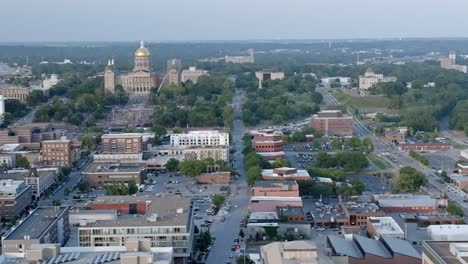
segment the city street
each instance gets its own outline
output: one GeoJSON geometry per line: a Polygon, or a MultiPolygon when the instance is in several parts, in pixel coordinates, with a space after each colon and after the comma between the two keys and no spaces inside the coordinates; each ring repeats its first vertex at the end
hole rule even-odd
{"type": "Polygon", "coordinates": [[[247,215],[250,198],[250,191],[247,185],[245,175],[242,151],[243,149],[243,142],[242,138],[246,131],[242,121],[241,120],[241,108],[243,95],[238,89],[234,95],[232,105],[234,109],[234,127],[232,133],[232,147],[235,151],[231,158],[235,159],[234,163],[238,173],[239,173],[239,179],[231,185],[231,196],[226,200],[239,207],[234,207],[229,214],[225,216],[225,221],[221,222],[219,219],[212,224],[210,232],[216,239],[211,251],[206,262],[208,264],[219,264],[229,262],[234,263],[235,259],[228,258],[232,252],[231,248],[240,231],[240,222],[247,215]]]}

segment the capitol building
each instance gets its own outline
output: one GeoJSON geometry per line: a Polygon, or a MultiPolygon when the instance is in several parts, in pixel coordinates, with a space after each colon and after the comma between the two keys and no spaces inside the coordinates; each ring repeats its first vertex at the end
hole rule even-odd
{"type": "Polygon", "coordinates": [[[158,77],[155,72],[151,72],[150,65],[150,51],[144,47],[144,42],[140,41],[140,46],[135,52],[134,69],[130,72],[119,72],[114,69],[114,61],[110,60],[104,72],[104,85],[105,91],[114,92],[115,86],[120,84],[129,95],[137,96],[142,95],[140,96],[148,95],[152,89],[156,88],[158,84],[158,77]]]}

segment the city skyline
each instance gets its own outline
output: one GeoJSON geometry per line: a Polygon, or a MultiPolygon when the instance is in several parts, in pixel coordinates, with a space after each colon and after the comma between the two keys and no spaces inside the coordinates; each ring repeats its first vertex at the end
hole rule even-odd
{"type": "Polygon", "coordinates": [[[220,3],[212,0],[206,0],[195,2],[184,0],[177,3],[142,0],[134,4],[124,0],[113,1],[103,0],[98,2],[87,0],[76,2],[68,2],[56,0],[34,1],[29,0],[15,1],[7,0],[2,5],[0,23],[7,26],[0,28],[1,42],[112,41],[125,41],[144,39],[152,42],[158,41],[267,40],[312,39],[404,38],[465,37],[468,23],[464,18],[464,10],[468,10],[468,2],[460,0],[452,0],[443,2],[435,0],[416,0],[409,2],[403,0],[383,1],[377,5],[372,1],[367,0],[345,1],[341,0],[319,1],[293,0],[286,5],[264,0],[252,2],[247,0],[220,3]]]}

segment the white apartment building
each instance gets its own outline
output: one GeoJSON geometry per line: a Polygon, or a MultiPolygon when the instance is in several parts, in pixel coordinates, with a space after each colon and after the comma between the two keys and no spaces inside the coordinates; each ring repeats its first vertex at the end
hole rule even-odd
{"type": "Polygon", "coordinates": [[[204,70],[196,69],[196,67],[189,67],[189,69],[183,70],[181,74],[181,82],[186,83],[184,82],[190,81],[195,84],[201,76],[209,74],[208,73],[208,71],[204,70]]]}
{"type": "Polygon", "coordinates": [[[204,131],[191,131],[187,133],[175,134],[170,134],[170,145],[174,147],[177,146],[229,146],[229,133],[222,133],[218,131],[212,130],[206,130],[204,131]]]}

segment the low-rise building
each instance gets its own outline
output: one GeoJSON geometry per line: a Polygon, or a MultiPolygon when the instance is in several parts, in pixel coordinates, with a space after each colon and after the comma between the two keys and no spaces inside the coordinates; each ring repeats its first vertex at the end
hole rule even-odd
{"type": "Polygon", "coordinates": [[[128,183],[133,180],[134,180],[137,185],[140,185],[144,183],[144,178],[146,174],[145,167],[139,164],[109,163],[104,163],[92,162],[82,173],[82,179],[88,183],[91,187],[102,188],[107,184],[120,183],[128,183]]]}
{"type": "Polygon", "coordinates": [[[305,220],[305,214],[302,207],[300,206],[278,206],[277,209],[277,214],[280,220],[280,221],[287,222],[304,222],[305,220]]]}
{"type": "Polygon", "coordinates": [[[367,217],[367,232],[370,237],[380,238],[382,236],[389,236],[401,239],[405,239],[405,233],[392,217],[367,217]]]}
{"type": "Polygon", "coordinates": [[[139,153],[106,153],[94,154],[93,157],[93,161],[96,162],[119,163],[139,163],[143,162],[143,153],[141,152],[139,153]]]}
{"type": "Polygon", "coordinates": [[[200,184],[229,184],[231,179],[231,173],[229,172],[212,172],[210,173],[203,173],[197,177],[197,182],[200,184]]]}
{"type": "Polygon", "coordinates": [[[31,189],[23,180],[19,181],[8,179],[4,180],[0,180],[0,218],[5,219],[11,219],[15,218],[25,211],[27,207],[31,204],[32,198],[32,194],[31,189]]]}
{"type": "Polygon", "coordinates": [[[27,186],[31,187],[31,193],[34,199],[38,199],[44,194],[45,190],[49,188],[56,182],[59,172],[59,168],[34,168],[30,169],[17,169],[9,170],[5,172],[0,174],[0,179],[9,179],[14,180],[25,181],[27,186]]]}
{"type": "Polygon", "coordinates": [[[386,129],[384,133],[384,139],[388,142],[395,144],[404,144],[405,142],[405,134],[397,130],[390,129],[386,129]]]}
{"type": "Polygon", "coordinates": [[[2,238],[2,253],[25,253],[30,246],[34,244],[45,244],[56,243],[63,246],[68,240],[70,236],[70,228],[68,218],[68,207],[40,207],[36,209],[25,219],[9,233],[2,238]]]}
{"type": "Polygon", "coordinates": [[[280,167],[282,168],[268,169],[263,169],[261,172],[261,178],[264,180],[280,180],[282,181],[287,180],[304,181],[308,181],[312,179],[307,171],[308,170],[302,170],[294,168],[284,167],[280,167]]]}
{"type": "Polygon", "coordinates": [[[353,134],[353,123],[354,121],[352,116],[342,113],[341,110],[323,110],[312,116],[311,123],[312,128],[322,133],[326,137],[351,137],[353,134]]]}
{"type": "Polygon", "coordinates": [[[288,207],[286,206],[295,207],[303,207],[303,202],[301,197],[280,197],[258,196],[252,196],[251,200],[250,209],[251,212],[277,212],[277,207],[288,207]]]}
{"type": "Polygon", "coordinates": [[[327,236],[327,245],[330,257],[334,263],[351,264],[373,264],[377,263],[382,264],[392,264],[396,263],[415,264],[421,264],[421,254],[416,251],[408,241],[387,236],[383,236],[378,240],[371,239],[363,236],[354,235],[350,238],[344,238],[332,235],[327,236]]]}
{"type": "MultiPolygon", "coordinates": [[[[468,163],[457,163],[457,167],[460,174],[464,175],[468,175],[468,163]]],[[[463,182],[459,185],[463,185],[463,187],[459,186],[461,188],[465,188],[467,185],[468,187],[468,182],[466,183],[465,182],[465,177],[460,177],[462,178],[458,178],[458,181],[463,182]],[[465,187],[465,183],[466,185],[465,187]]],[[[468,180],[468,177],[466,177],[467,178],[468,180]]]]}
{"type": "Polygon", "coordinates": [[[204,70],[197,69],[196,67],[189,67],[189,69],[182,70],[181,75],[181,82],[185,83],[189,81],[195,84],[196,83],[197,83],[199,78],[204,75],[208,75],[208,71],[204,70]]]}
{"type": "Polygon", "coordinates": [[[115,209],[121,213],[117,220],[98,220],[94,223],[79,226],[78,231],[80,247],[98,247],[121,246],[130,239],[134,239],[143,237],[150,240],[150,247],[170,247],[174,248],[174,258],[179,259],[189,257],[192,251],[193,233],[193,211],[192,204],[190,199],[176,196],[166,197],[144,196],[103,196],[96,198],[91,207],[99,209],[115,209]]]}
{"type": "Polygon", "coordinates": [[[8,168],[12,168],[16,167],[16,154],[14,153],[0,153],[0,165],[5,167],[8,168]]]}
{"type": "Polygon", "coordinates": [[[443,143],[410,143],[406,144],[400,144],[398,148],[403,151],[409,151],[413,150],[414,151],[425,152],[444,151],[450,149],[450,145],[443,143]]]}
{"type": "Polygon", "coordinates": [[[252,188],[253,196],[258,196],[281,197],[299,197],[299,189],[298,185],[296,181],[284,181],[280,182],[272,181],[256,181],[252,188]]]}
{"type": "Polygon", "coordinates": [[[229,146],[161,146],[161,147],[152,148],[152,152],[159,156],[168,157],[172,157],[179,160],[201,160],[208,159],[221,160],[229,163],[229,146]]]}
{"type": "Polygon", "coordinates": [[[225,56],[225,63],[236,63],[240,64],[247,63],[254,63],[254,50],[255,49],[251,48],[247,50],[247,56],[225,56]]]}
{"type": "Polygon", "coordinates": [[[19,100],[19,101],[25,103],[29,95],[33,90],[33,89],[27,87],[23,87],[7,85],[5,86],[0,86],[0,94],[7,98],[19,100]]]}
{"type": "Polygon", "coordinates": [[[121,134],[105,134],[101,136],[101,153],[139,153],[143,151],[143,135],[139,133],[123,133],[121,134]]]}
{"type": "Polygon", "coordinates": [[[437,200],[427,195],[398,194],[384,194],[382,195],[374,195],[371,197],[372,201],[378,205],[384,212],[389,213],[432,213],[437,212],[437,200]]]}
{"type": "Polygon", "coordinates": [[[463,264],[467,263],[468,249],[468,241],[466,240],[464,241],[422,241],[422,264],[463,264]]]}
{"type": "Polygon", "coordinates": [[[265,264],[272,264],[301,263],[314,264],[318,263],[318,252],[316,244],[310,240],[296,240],[298,241],[282,242],[274,242],[260,247],[260,263],[265,264]]]}
{"type": "Polygon", "coordinates": [[[385,76],[382,74],[378,74],[374,73],[371,69],[367,69],[364,75],[360,75],[359,78],[359,89],[363,89],[366,90],[370,88],[376,84],[381,83],[396,82],[397,78],[393,76],[385,76]]]}
{"type": "Polygon", "coordinates": [[[351,85],[352,82],[351,77],[327,77],[321,79],[321,83],[325,85],[338,84],[339,84],[342,86],[346,86],[351,85]]]}
{"type": "Polygon", "coordinates": [[[77,226],[81,224],[84,225],[98,221],[106,221],[117,220],[118,215],[117,210],[113,209],[105,210],[95,210],[79,209],[69,210],[69,224],[72,226],[77,226]]]}
{"type": "Polygon", "coordinates": [[[42,163],[47,166],[72,166],[74,162],[78,160],[81,156],[81,143],[77,140],[70,140],[65,138],[67,137],[63,137],[58,140],[46,140],[42,141],[41,146],[41,155],[42,163]]]}
{"type": "Polygon", "coordinates": [[[339,206],[345,215],[349,220],[348,225],[353,226],[367,227],[367,219],[370,217],[380,217],[384,216],[384,212],[380,210],[378,206],[372,203],[345,202],[340,202],[339,206]]]}
{"type": "Polygon", "coordinates": [[[431,225],[442,225],[446,224],[448,225],[463,224],[464,222],[463,217],[458,216],[445,213],[402,213],[398,215],[406,222],[414,222],[420,227],[427,227],[431,225]]]}
{"type": "Polygon", "coordinates": [[[441,241],[466,241],[468,236],[468,225],[455,225],[450,224],[446,225],[431,225],[427,227],[427,231],[428,235],[430,238],[430,240],[441,241]]]}
{"type": "Polygon", "coordinates": [[[41,149],[41,142],[44,140],[53,140],[58,139],[63,136],[66,132],[72,129],[69,125],[62,123],[32,123],[28,124],[14,126],[10,126],[4,129],[0,129],[0,144],[18,144],[20,148],[24,148],[25,150],[40,151],[41,149]]]}
{"type": "Polygon", "coordinates": [[[451,183],[452,183],[456,186],[461,189],[467,189],[468,187],[468,171],[467,173],[468,168],[467,164],[458,164],[460,174],[449,174],[448,176],[450,179],[451,183]],[[465,167],[466,165],[466,168],[462,168],[461,166],[465,167]]]}

